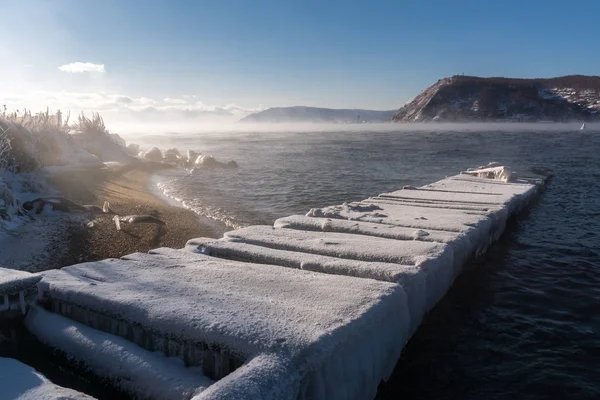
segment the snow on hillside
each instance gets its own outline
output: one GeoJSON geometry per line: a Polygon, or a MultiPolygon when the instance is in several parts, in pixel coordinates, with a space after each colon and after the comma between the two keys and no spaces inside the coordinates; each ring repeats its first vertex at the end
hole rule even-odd
{"type": "Polygon", "coordinates": [[[396,122],[430,122],[479,121],[537,121],[548,120],[552,121],[593,120],[597,118],[600,107],[600,77],[576,76],[547,79],[484,78],[464,76],[457,76],[442,79],[424,90],[411,101],[398,110],[392,119],[396,122]]]}

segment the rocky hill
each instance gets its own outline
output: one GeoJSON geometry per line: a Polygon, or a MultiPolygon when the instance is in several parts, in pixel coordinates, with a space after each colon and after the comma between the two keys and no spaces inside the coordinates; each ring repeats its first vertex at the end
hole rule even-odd
{"type": "Polygon", "coordinates": [[[396,122],[432,122],[493,121],[600,121],[600,76],[571,75],[557,78],[541,79],[486,78],[467,76],[457,76],[442,79],[426,89],[396,112],[392,119],[396,122]]]}
{"type": "Polygon", "coordinates": [[[380,122],[389,121],[395,114],[396,110],[386,111],[380,111],[357,109],[334,109],[297,106],[295,107],[278,107],[272,108],[256,113],[251,114],[240,120],[240,122],[249,123],[347,123],[380,122]]]}

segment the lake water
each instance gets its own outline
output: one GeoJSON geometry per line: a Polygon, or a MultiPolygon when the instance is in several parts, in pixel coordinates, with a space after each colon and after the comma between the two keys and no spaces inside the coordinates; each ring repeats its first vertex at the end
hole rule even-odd
{"type": "MultiPolygon", "coordinates": [[[[408,344],[390,382],[380,393],[380,398],[454,399],[554,399],[561,398],[600,399],[600,209],[600,131],[486,131],[402,132],[357,130],[341,132],[252,132],[228,134],[169,135],[169,143],[183,150],[194,149],[223,161],[236,160],[240,167],[236,169],[204,169],[190,173],[179,173],[164,179],[161,188],[170,196],[178,199],[202,216],[214,219],[224,229],[252,224],[271,224],[276,218],[292,214],[304,214],[310,209],[364,198],[408,185],[426,184],[468,168],[496,161],[525,172],[532,165],[553,168],[557,175],[531,209],[510,225],[502,239],[483,258],[472,263],[443,300],[430,314],[408,344]]],[[[164,144],[166,136],[145,137],[147,143],[164,144]]]]}

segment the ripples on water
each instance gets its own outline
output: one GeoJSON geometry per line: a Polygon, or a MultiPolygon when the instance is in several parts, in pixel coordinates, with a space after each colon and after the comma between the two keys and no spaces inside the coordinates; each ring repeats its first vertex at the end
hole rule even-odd
{"type": "Polygon", "coordinates": [[[485,257],[472,263],[437,307],[433,310],[407,346],[390,382],[380,394],[381,398],[460,399],[600,399],[600,132],[572,133],[544,132],[533,133],[481,132],[409,133],[327,132],[304,134],[245,134],[236,136],[182,137],[175,143],[182,149],[196,149],[225,160],[235,159],[241,167],[236,170],[210,170],[174,178],[166,186],[170,194],[183,200],[192,208],[236,226],[259,223],[270,224],[275,218],[296,213],[304,214],[310,208],[356,200],[411,184],[424,184],[456,173],[465,168],[496,161],[524,170],[533,165],[547,166],[556,170],[556,176],[531,209],[512,224],[500,241],[491,248],[485,257]]]}

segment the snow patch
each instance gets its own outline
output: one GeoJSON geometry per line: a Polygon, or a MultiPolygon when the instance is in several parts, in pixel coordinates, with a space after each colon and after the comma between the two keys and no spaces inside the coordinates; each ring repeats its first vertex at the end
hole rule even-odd
{"type": "Polygon", "coordinates": [[[93,398],[77,391],[61,387],[52,383],[44,376],[29,366],[14,359],[0,357],[0,398],[8,400],[93,400],[93,398]]]}

